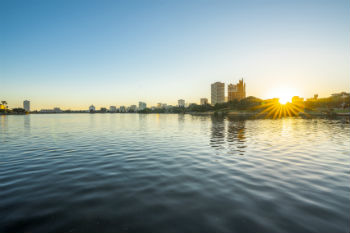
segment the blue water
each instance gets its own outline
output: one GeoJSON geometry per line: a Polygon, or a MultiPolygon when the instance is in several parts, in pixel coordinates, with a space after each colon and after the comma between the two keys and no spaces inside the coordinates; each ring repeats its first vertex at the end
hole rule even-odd
{"type": "Polygon", "coordinates": [[[39,114],[22,116],[0,116],[0,232],[188,232],[280,232],[349,232],[350,206],[350,125],[343,119],[301,119],[297,118],[248,120],[203,116],[180,115],[98,114],[39,114]]]}

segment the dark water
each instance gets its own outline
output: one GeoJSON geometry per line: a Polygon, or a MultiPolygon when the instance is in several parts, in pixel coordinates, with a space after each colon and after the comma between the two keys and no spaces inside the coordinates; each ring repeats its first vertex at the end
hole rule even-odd
{"type": "Polygon", "coordinates": [[[317,119],[244,120],[184,115],[91,114],[58,114],[52,115],[0,116],[0,232],[202,232],[344,232],[349,233],[350,191],[350,125],[341,120],[317,119]]]}

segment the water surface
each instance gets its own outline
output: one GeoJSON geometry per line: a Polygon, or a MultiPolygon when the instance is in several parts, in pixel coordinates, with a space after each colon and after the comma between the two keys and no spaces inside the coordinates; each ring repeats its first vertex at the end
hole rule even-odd
{"type": "Polygon", "coordinates": [[[91,114],[40,114],[21,116],[0,116],[0,232],[209,232],[349,232],[350,192],[350,127],[344,120],[287,118],[276,120],[265,119],[249,120],[187,115],[91,114]]]}

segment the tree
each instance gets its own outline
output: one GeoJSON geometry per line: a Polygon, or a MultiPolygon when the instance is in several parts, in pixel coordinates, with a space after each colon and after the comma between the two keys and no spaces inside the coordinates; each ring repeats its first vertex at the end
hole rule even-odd
{"type": "Polygon", "coordinates": [[[5,108],[6,110],[8,108],[7,103],[8,105],[7,101],[1,101],[2,104],[5,108]]]}

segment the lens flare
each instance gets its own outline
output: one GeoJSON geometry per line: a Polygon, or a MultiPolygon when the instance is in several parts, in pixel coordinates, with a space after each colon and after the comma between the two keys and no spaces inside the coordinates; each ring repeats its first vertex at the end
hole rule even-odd
{"type": "Polygon", "coordinates": [[[285,117],[297,116],[301,114],[305,115],[306,117],[310,116],[304,111],[304,106],[303,102],[289,102],[287,98],[286,104],[282,104],[281,99],[277,98],[265,101],[262,105],[261,105],[256,108],[261,110],[259,112],[256,117],[262,116],[266,118],[273,118],[273,119],[285,117]]]}
{"type": "Polygon", "coordinates": [[[291,98],[287,97],[282,97],[280,98],[279,99],[279,103],[284,105],[291,102],[291,98]]]}

